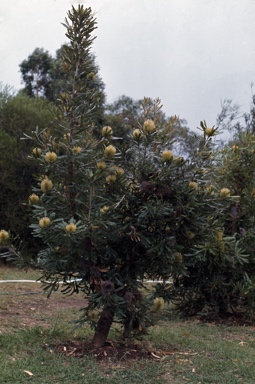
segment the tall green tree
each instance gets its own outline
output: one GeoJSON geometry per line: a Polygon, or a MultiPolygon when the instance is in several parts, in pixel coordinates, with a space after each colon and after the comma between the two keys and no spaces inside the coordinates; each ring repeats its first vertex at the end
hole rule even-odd
{"type": "MultiPolygon", "coordinates": [[[[221,235],[224,220],[235,200],[227,187],[211,186],[216,160],[213,153],[214,141],[217,129],[201,123],[201,135],[197,137],[195,157],[186,159],[174,153],[175,144],[169,137],[168,127],[162,120],[162,106],[160,100],[145,99],[142,104],[143,114],[136,119],[132,131],[128,134],[128,147],[119,145],[112,127],[107,125],[102,128],[100,137],[95,132],[93,119],[94,107],[97,102],[97,91],[90,87],[89,78],[83,76],[93,41],[96,22],[91,9],[79,6],[70,10],[64,24],[70,43],[63,50],[63,69],[71,73],[72,86],[60,95],[57,115],[59,123],[58,135],[37,130],[30,135],[34,143],[33,158],[38,168],[37,183],[28,199],[32,210],[32,229],[35,237],[41,239],[43,245],[34,266],[41,270],[45,288],[49,295],[59,287],[61,282],[62,292],[70,294],[81,292],[89,298],[84,307],[81,322],[89,322],[95,329],[93,344],[97,347],[103,346],[108,336],[109,329],[115,319],[123,326],[123,337],[146,333],[147,326],[153,322],[152,303],[157,310],[165,304],[162,296],[170,300],[169,291],[176,299],[189,297],[194,303],[197,310],[205,305],[203,285],[207,284],[206,293],[212,292],[210,298],[218,298],[219,284],[214,285],[209,277],[220,264],[231,273],[231,263],[234,256],[237,269],[246,259],[234,236],[224,239],[227,251],[223,251],[221,235]],[[147,278],[163,280],[152,297],[144,296],[141,291],[147,278]],[[168,279],[173,279],[177,291],[169,290],[168,279]],[[196,296],[197,292],[201,294],[199,304],[196,296]],[[188,283],[194,283],[190,292],[188,283]],[[197,288],[200,280],[204,283],[197,288]]],[[[2,239],[8,237],[4,231],[2,239]]]]}
{"type": "MultiPolygon", "coordinates": [[[[23,92],[30,97],[40,97],[45,98],[56,104],[61,94],[70,91],[73,83],[72,73],[70,70],[70,64],[63,58],[70,47],[64,45],[56,51],[55,58],[42,48],[36,48],[30,56],[20,64],[20,71],[22,75],[22,80],[25,85],[23,92]]],[[[95,96],[93,103],[93,120],[96,127],[102,127],[105,99],[104,84],[99,75],[99,69],[96,63],[95,56],[90,52],[86,62],[86,67],[84,67],[82,77],[95,96]]]]}
{"type": "Polygon", "coordinates": [[[44,50],[43,48],[36,48],[31,55],[29,55],[27,59],[22,61],[20,65],[20,70],[22,77],[22,79],[25,85],[25,90],[26,94],[30,97],[39,97],[52,98],[52,80],[50,77],[49,72],[53,65],[53,59],[49,52],[44,50]]]}

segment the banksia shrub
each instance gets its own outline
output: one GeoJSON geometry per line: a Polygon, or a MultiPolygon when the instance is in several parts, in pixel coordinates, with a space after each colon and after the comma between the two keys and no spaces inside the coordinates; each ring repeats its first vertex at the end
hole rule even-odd
{"type": "MultiPolygon", "coordinates": [[[[145,99],[142,106],[143,110],[133,127],[139,127],[129,134],[124,150],[117,142],[109,125],[104,127],[101,136],[96,134],[91,118],[97,101],[97,92],[91,88],[89,73],[94,72],[89,55],[96,23],[90,8],[79,7],[70,11],[64,24],[71,44],[64,47],[63,68],[72,73],[74,81],[71,88],[60,98],[58,114],[61,118],[57,143],[53,143],[51,134],[35,131],[31,136],[36,148],[41,148],[41,155],[33,157],[40,170],[38,185],[32,190],[40,199],[40,204],[32,205],[33,222],[31,226],[34,236],[40,238],[43,245],[38,254],[38,263],[36,267],[42,270],[46,291],[50,295],[62,280],[62,291],[69,294],[80,292],[88,297],[87,304],[83,309],[80,324],[87,322],[96,328],[92,343],[96,346],[103,346],[114,319],[122,324],[124,337],[146,334],[150,318],[151,308],[162,309],[165,301],[173,300],[179,308],[187,313],[202,311],[208,303],[213,307],[213,300],[220,301],[220,287],[228,287],[229,277],[246,259],[234,236],[225,236],[225,221],[237,200],[234,196],[226,194],[224,199],[219,193],[211,193],[227,187],[216,181],[214,169],[218,159],[214,151],[214,139],[217,133],[217,127],[209,132],[205,122],[201,123],[202,135],[197,137],[196,150],[190,159],[175,156],[173,144],[166,129],[160,125],[160,111],[162,107],[160,100],[145,99]],[[160,280],[155,292],[149,298],[140,294],[146,279],[160,280]],[[89,315],[95,312],[99,313],[97,323],[89,315]],[[223,269],[223,277],[218,279],[219,264],[223,269]],[[220,242],[215,233],[222,230],[223,234],[220,242]],[[74,147],[83,149],[75,152],[74,147]],[[169,287],[168,280],[174,281],[169,287]]],[[[220,309],[228,306],[220,302],[220,309]]],[[[226,184],[232,190],[232,185],[226,184]]]]}

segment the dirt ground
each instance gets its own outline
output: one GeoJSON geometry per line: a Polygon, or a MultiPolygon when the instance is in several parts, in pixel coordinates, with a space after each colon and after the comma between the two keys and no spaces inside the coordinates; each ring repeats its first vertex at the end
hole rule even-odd
{"type": "MultiPolygon", "coordinates": [[[[9,332],[18,328],[23,329],[27,327],[36,327],[34,326],[48,327],[52,326],[51,318],[57,319],[64,311],[68,311],[69,315],[74,319],[79,318],[79,310],[85,306],[86,300],[80,295],[64,296],[59,292],[53,293],[49,299],[43,292],[39,283],[0,283],[0,334],[7,331],[9,332]]],[[[134,343],[134,344],[127,346],[122,342],[113,341],[109,340],[102,349],[94,349],[90,343],[74,337],[73,339],[66,342],[60,342],[50,345],[44,345],[43,347],[65,355],[80,358],[86,355],[91,356],[100,363],[106,363],[121,362],[126,365],[132,362],[144,359],[152,359],[154,360],[159,358],[157,351],[153,351],[148,345],[134,343]]]]}

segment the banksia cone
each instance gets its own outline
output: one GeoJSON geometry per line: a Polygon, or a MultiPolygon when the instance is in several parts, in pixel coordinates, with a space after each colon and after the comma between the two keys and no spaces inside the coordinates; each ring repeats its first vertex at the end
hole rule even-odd
{"type": "Polygon", "coordinates": [[[110,158],[114,157],[116,153],[116,148],[112,145],[110,145],[106,147],[104,151],[104,155],[109,158],[110,158]]]}
{"type": "Polygon", "coordinates": [[[227,188],[222,188],[219,193],[220,197],[230,197],[230,190],[227,188]]]}
{"type": "Polygon", "coordinates": [[[100,161],[99,163],[98,161],[96,165],[97,169],[102,170],[106,169],[106,163],[104,161],[100,161]]]}
{"type": "Polygon", "coordinates": [[[53,185],[52,181],[49,179],[47,178],[49,177],[45,177],[41,182],[41,188],[42,192],[45,192],[43,193],[50,191],[52,189],[53,185]]]}
{"type": "Polygon", "coordinates": [[[162,162],[171,162],[173,159],[173,155],[172,151],[168,150],[166,150],[162,152],[162,157],[161,155],[162,162]]]}
{"type": "Polygon", "coordinates": [[[143,131],[148,133],[152,133],[154,132],[156,128],[155,129],[155,124],[153,120],[151,119],[149,119],[145,121],[143,125],[143,131]]]}
{"type": "Polygon", "coordinates": [[[39,220],[39,225],[41,228],[45,228],[49,226],[50,226],[51,222],[50,218],[48,217],[43,217],[43,218],[39,220]]]}
{"type": "Polygon", "coordinates": [[[9,239],[9,233],[5,230],[0,230],[0,243],[4,243],[5,241],[9,239]]]}
{"type": "Polygon", "coordinates": [[[32,152],[33,156],[36,158],[40,157],[40,156],[42,152],[43,151],[39,148],[37,147],[33,149],[32,152]]]}
{"type": "Polygon", "coordinates": [[[205,135],[209,137],[214,136],[216,131],[216,129],[212,127],[213,128],[207,127],[204,131],[205,135]]]}
{"type": "Polygon", "coordinates": [[[32,193],[29,197],[29,204],[32,205],[36,203],[40,200],[39,196],[33,193],[33,195],[32,193]]]}
{"type": "Polygon", "coordinates": [[[143,134],[141,130],[139,129],[135,129],[133,132],[133,138],[135,141],[139,141],[143,136],[143,134]]]}
{"type": "Polygon", "coordinates": [[[76,230],[76,225],[74,223],[71,223],[67,224],[65,228],[67,232],[75,232],[76,230]]]}
{"type": "Polygon", "coordinates": [[[54,152],[47,152],[45,155],[45,161],[48,162],[55,162],[57,159],[57,154],[54,152]]]}
{"type": "Polygon", "coordinates": [[[81,147],[77,146],[75,146],[75,148],[74,146],[72,150],[74,154],[75,152],[76,154],[81,153],[81,147]]]}
{"type": "Polygon", "coordinates": [[[164,309],[164,299],[161,297],[157,297],[159,298],[155,298],[153,302],[153,310],[157,312],[158,311],[160,311],[164,309]]]}
{"type": "Polygon", "coordinates": [[[113,131],[111,127],[110,126],[107,126],[103,127],[101,132],[103,137],[107,137],[112,135],[113,133],[113,131]]]}

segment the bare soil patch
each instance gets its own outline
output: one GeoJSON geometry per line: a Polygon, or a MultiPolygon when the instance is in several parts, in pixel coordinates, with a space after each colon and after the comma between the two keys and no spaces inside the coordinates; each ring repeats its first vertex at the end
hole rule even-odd
{"type": "Polygon", "coordinates": [[[50,318],[55,317],[62,311],[67,310],[77,312],[77,319],[79,316],[79,310],[85,306],[86,300],[80,295],[64,296],[59,292],[53,293],[49,299],[42,291],[42,289],[38,283],[0,283],[0,332],[5,331],[8,325],[8,329],[15,327],[28,327],[41,326],[48,327],[50,324],[50,318]]]}
{"type": "MultiPolygon", "coordinates": [[[[63,314],[68,312],[68,321],[71,317],[75,319],[79,318],[79,310],[85,306],[86,300],[80,295],[65,296],[59,292],[54,293],[48,298],[42,291],[40,284],[36,283],[0,283],[0,334],[4,332],[28,327],[32,328],[38,326],[47,328],[52,326],[52,319],[56,319],[63,314]]],[[[63,354],[67,357],[71,357],[81,358],[85,356],[91,357],[101,365],[106,366],[113,366],[117,368],[126,367],[137,362],[141,363],[143,359],[159,360],[163,357],[162,352],[153,351],[149,344],[138,343],[134,343],[127,345],[125,343],[109,340],[101,349],[95,349],[91,343],[75,337],[71,340],[50,345],[42,345],[52,353],[58,353],[63,354]]]]}

